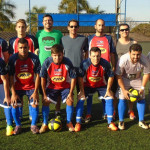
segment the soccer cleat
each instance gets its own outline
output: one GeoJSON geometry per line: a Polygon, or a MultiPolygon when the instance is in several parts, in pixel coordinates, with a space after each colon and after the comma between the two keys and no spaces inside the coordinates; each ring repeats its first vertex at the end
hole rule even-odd
{"type": "Polygon", "coordinates": [[[13,127],[8,125],[6,128],[6,136],[10,136],[14,134],[13,129],[13,127]]]}
{"type": "Polygon", "coordinates": [[[120,121],[118,127],[120,130],[124,130],[125,129],[124,122],[125,121],[120,121]]]}
{"type": "Polygon", "coordinates": [[[75,128],[75,132],[79,132],[81,129],[81,124],[80,123],[76,123],[75,128]]]}
{"type": "Polygon", "coordinates": [[[89,123],[91,120],[91,115],[89,114],[87,114],[85,118],[85,123],[89,123]]]}
{"type": "Polygon", "coordinates": [[[113,131],[117,131],[118,129],[115,124],[116,123],[110,122],[112,123],[108,124],[108,128],[113,131]]]}
{"type": "Polygon", "coordinates": [[[31,126],[31,132],[34,134],[38,134],[39,133],[39,129],[36,125],[32,125],[34,126],[31,126]]]}
{"type": "Polygon", "coordinates": [[[67,124],[67,127],[70,132],[74,132],[75,130],[73,126],[72,122],[71,122],[67,124]]]}
{"type": "Polygon", "coordinates": [[[147,124],[143,121],[140,121],[139,123],[139,127],[143,128],[144,129],[148,129],[149,128],[147,124]]]}
{"type": "Polygon", "coordinates": [[[129,111],[128,114],[129,114],[129,118],[132,120],[134,120],[136,117],[133,111],[129,111]]]}
{"type": "Polygon", "coordinates": [[[47,131],[48,131],[48,125],[42,124],[41,129],[40,127],[39,133],[43,133],[47,131]]]}
{"type": "Polygon", "coordinates": [[[13,134],[15,135],[20,134],[22,130],[21,126],[16,126],[13,134]]]}

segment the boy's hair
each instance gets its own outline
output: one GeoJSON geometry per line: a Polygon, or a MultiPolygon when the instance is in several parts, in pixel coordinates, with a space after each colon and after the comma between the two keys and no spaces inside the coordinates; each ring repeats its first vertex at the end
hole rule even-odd
{"type": "Polygon", "coordinates": [[[93,52],[100,52],[101,55],[101,50],[97,47],[92,47],[90,50],[90,55],[92,51],[93,52]]]}
{"type": "Polygon", "coordinates": [[[16,23],[16,27],[18,23],[22,23],[26,26],[24,27],[27,27],[26,21],[23,19],[19,19],[16,23]]]}
{"type": "Polygon", "coordinates": [[[18,45],[20,43],[21,44],[25,44],[25,42],[28,46],[28,41],[24,38],[20,38],[18,41],[18,45]]]}
{"type": "Polygon", "coordinates": [[[70,26],[70,22],[76,22],[78,27],[79,27],[79,21],[78,21],[74,19],[73,19],[68,22],[68,26],[70,26]]]}
{"type": "Polygon", "coordinates": [[[123,24],[119,24],[119,29],[120,31],[120,27],[123,26],[127,26],[130,31],[130,28],[128,24],[126,23],[121,23],[123,24]]]}
{"type": "Polygon", "coordinates": [[[52,20],[53,22],[53,17],[49,14],[45,14],[43,17],[43,21],[45,17],[50,17],[52,20]]]}
{"type": "Polygon", "coordinates": [[[138,51],[142,52],[142,48],[140,44],[132,44],[129,49],[130,53],[133,49],[133,51],[138,51]]]}
{"type": "Polygon", "coordinates": [[[58,44],[56,44],[52,46],[51,50],[51,54],[54,54],[63,53],[63,49],[62,45],[58,44]]]}

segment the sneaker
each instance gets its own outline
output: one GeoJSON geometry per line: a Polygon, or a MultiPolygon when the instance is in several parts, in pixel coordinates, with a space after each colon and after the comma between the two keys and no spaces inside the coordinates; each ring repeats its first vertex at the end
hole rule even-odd
{"type": "Polygon", "coordinates": [[[10,136],[13,135],[14,131],[13,133],[13,127],[8,125],[6,128],[6,136],[10,136]]]}
{"type": "Polygon", "coordinates": [[[102,118],[105,120],[107,120],[107,114],[105,114],[105,116],[104,114],[102,118]]]}
{"type": "Polygon", "coordinates": [[[143,128],[144,129],[148,129],[149,128],[147,124],[143,121],[140,121],[139,123],[139,127],[143,128]]]}
{"type": "Polygon", "coordinates": [[[48,131],[48,125],[42,124],[41,129],[40,127],[39,133],[43,133],[47,131],[48,131]]]}
{"type": "Polygon", "coordinates": [[[129,114],[129,118],[132,120],[134,120],[136,117],[133,111],[129,111],[128,114],[129,114]]]}
{"type": "Polygon", "coordinates": [[[32,125],[31,128],[31,132],[34,134],[38,134],[39,133],[39,129],[36,125],[32,125]]]}
{"type": "Polygon", "coordinates": [[[20,134],[22,130],[21,126],[16,126],[13,134],[15,135],[20,134]]]}
{"type": "Polygon", "coordinates": [[[118,129],[115,124],[116,123],[111,122],[108,126],[108,128],[112,130],[113,131],[117,131],[118,129]]]}
{"type": "Polygon", "coordinates": [[[73,126],[72,122],[71,122],[67,124],[67,127],[70,132],[76,131],[75,130],[73,126]]]}
{"type": "Polygon", "coordinates": [[[75,132],[79,132],[81,129],[81,124],[80,123],[76,123],[75,128],[75,132]]]}
{"type": "Polygon", "coordinates": [[[120,130],[124,130],[125,129],[124,122],[125,121],[120,121],[118,127],[120,130]]]}
{"type": "Polygon", "coordinates": [[[85,123],[89,123],[91,120],[91,115],[89,114],[87,114],[85,118],[85,123]]]}

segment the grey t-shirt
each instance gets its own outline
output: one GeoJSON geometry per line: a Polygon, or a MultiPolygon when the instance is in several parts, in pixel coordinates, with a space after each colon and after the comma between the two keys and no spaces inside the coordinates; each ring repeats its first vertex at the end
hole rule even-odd
{"type": "Polygon", "coordinates": [[[116,46],[117,55],[118,53],[118,58],[119,58],[124,54],[128,52],[131,45],[134,44],[134,40],[132,39],[129,40],[131,41],[127,44],[124,44],[120,43],[119,39],[116,46]]]}
{"type": "Polygon", "coordinates": [[[87,38],[85,36],[79,35],[75,38],[70,38],[70,36],[68,35],[63,37],[62,38],[62,44],[64,48],[65,57],[67,57],[71,60],[74,67],[79,67],[81,62],[82,62],[83,58],[83,52],[86,52],[88,49],[87,38]]]}

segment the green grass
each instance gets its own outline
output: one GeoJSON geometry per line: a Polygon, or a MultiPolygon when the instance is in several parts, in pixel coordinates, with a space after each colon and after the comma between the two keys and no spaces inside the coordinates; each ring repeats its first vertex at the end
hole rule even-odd
{"type": "MultiPolygon", "coordinates": [[[[118,131],[114,132],[107,129],[107,123],[102,118],[102,103],[97,99],[97,95],[95,95],[92,110],[93,121],[88,124],[82,124],[82,131],[77,133],[71,133],[66,129],[65,125],[65,121],[63,121],[63,129],[59,132],[54,132],[50,131],[43,134],[33,135],[30,130],[30,122],[28,119],[28,112],[27,101],[24,97],[24,105],[23,118],[24,118],[22,122],[23,132],[19,135],[7,137],[5,135],[5,130],[6,124],[5,119],[2,108],[0,108],[0,150],[51,150],[55,149],[62,150],[97,150],[101,149],[122,150],[141,150],[148,150],[150,147],[150,130],[145,130],[138,127],[138,119],[132,121],[128,119],[127,114],[125,120],[126,130],[122,131],[118,131]]],[[[149,110],[148,95],[146,96],[147,102],[145,119],[147,123],[149,123],[150,115],[149,110]]],[[[50,118],[54,118],[54,106],[50,106],[51,112],[50,118]]],[[[65,117],[65,106],[63,103],[62,107],[63,117],[65,117]]],[[[39,128],[41,125],[41,121],[38,124],[39,128]]],[[[137,116],[136,106],[135,108],[136,116],[137,116]]],[[[75,122],[75,113],[74,115],[74,124],[75,122]]],[[[118,119],[117,121],[114,123],[118,123],[118,119]]],[[[40,108],[41,111],[41,105],[40,108]]]]}

